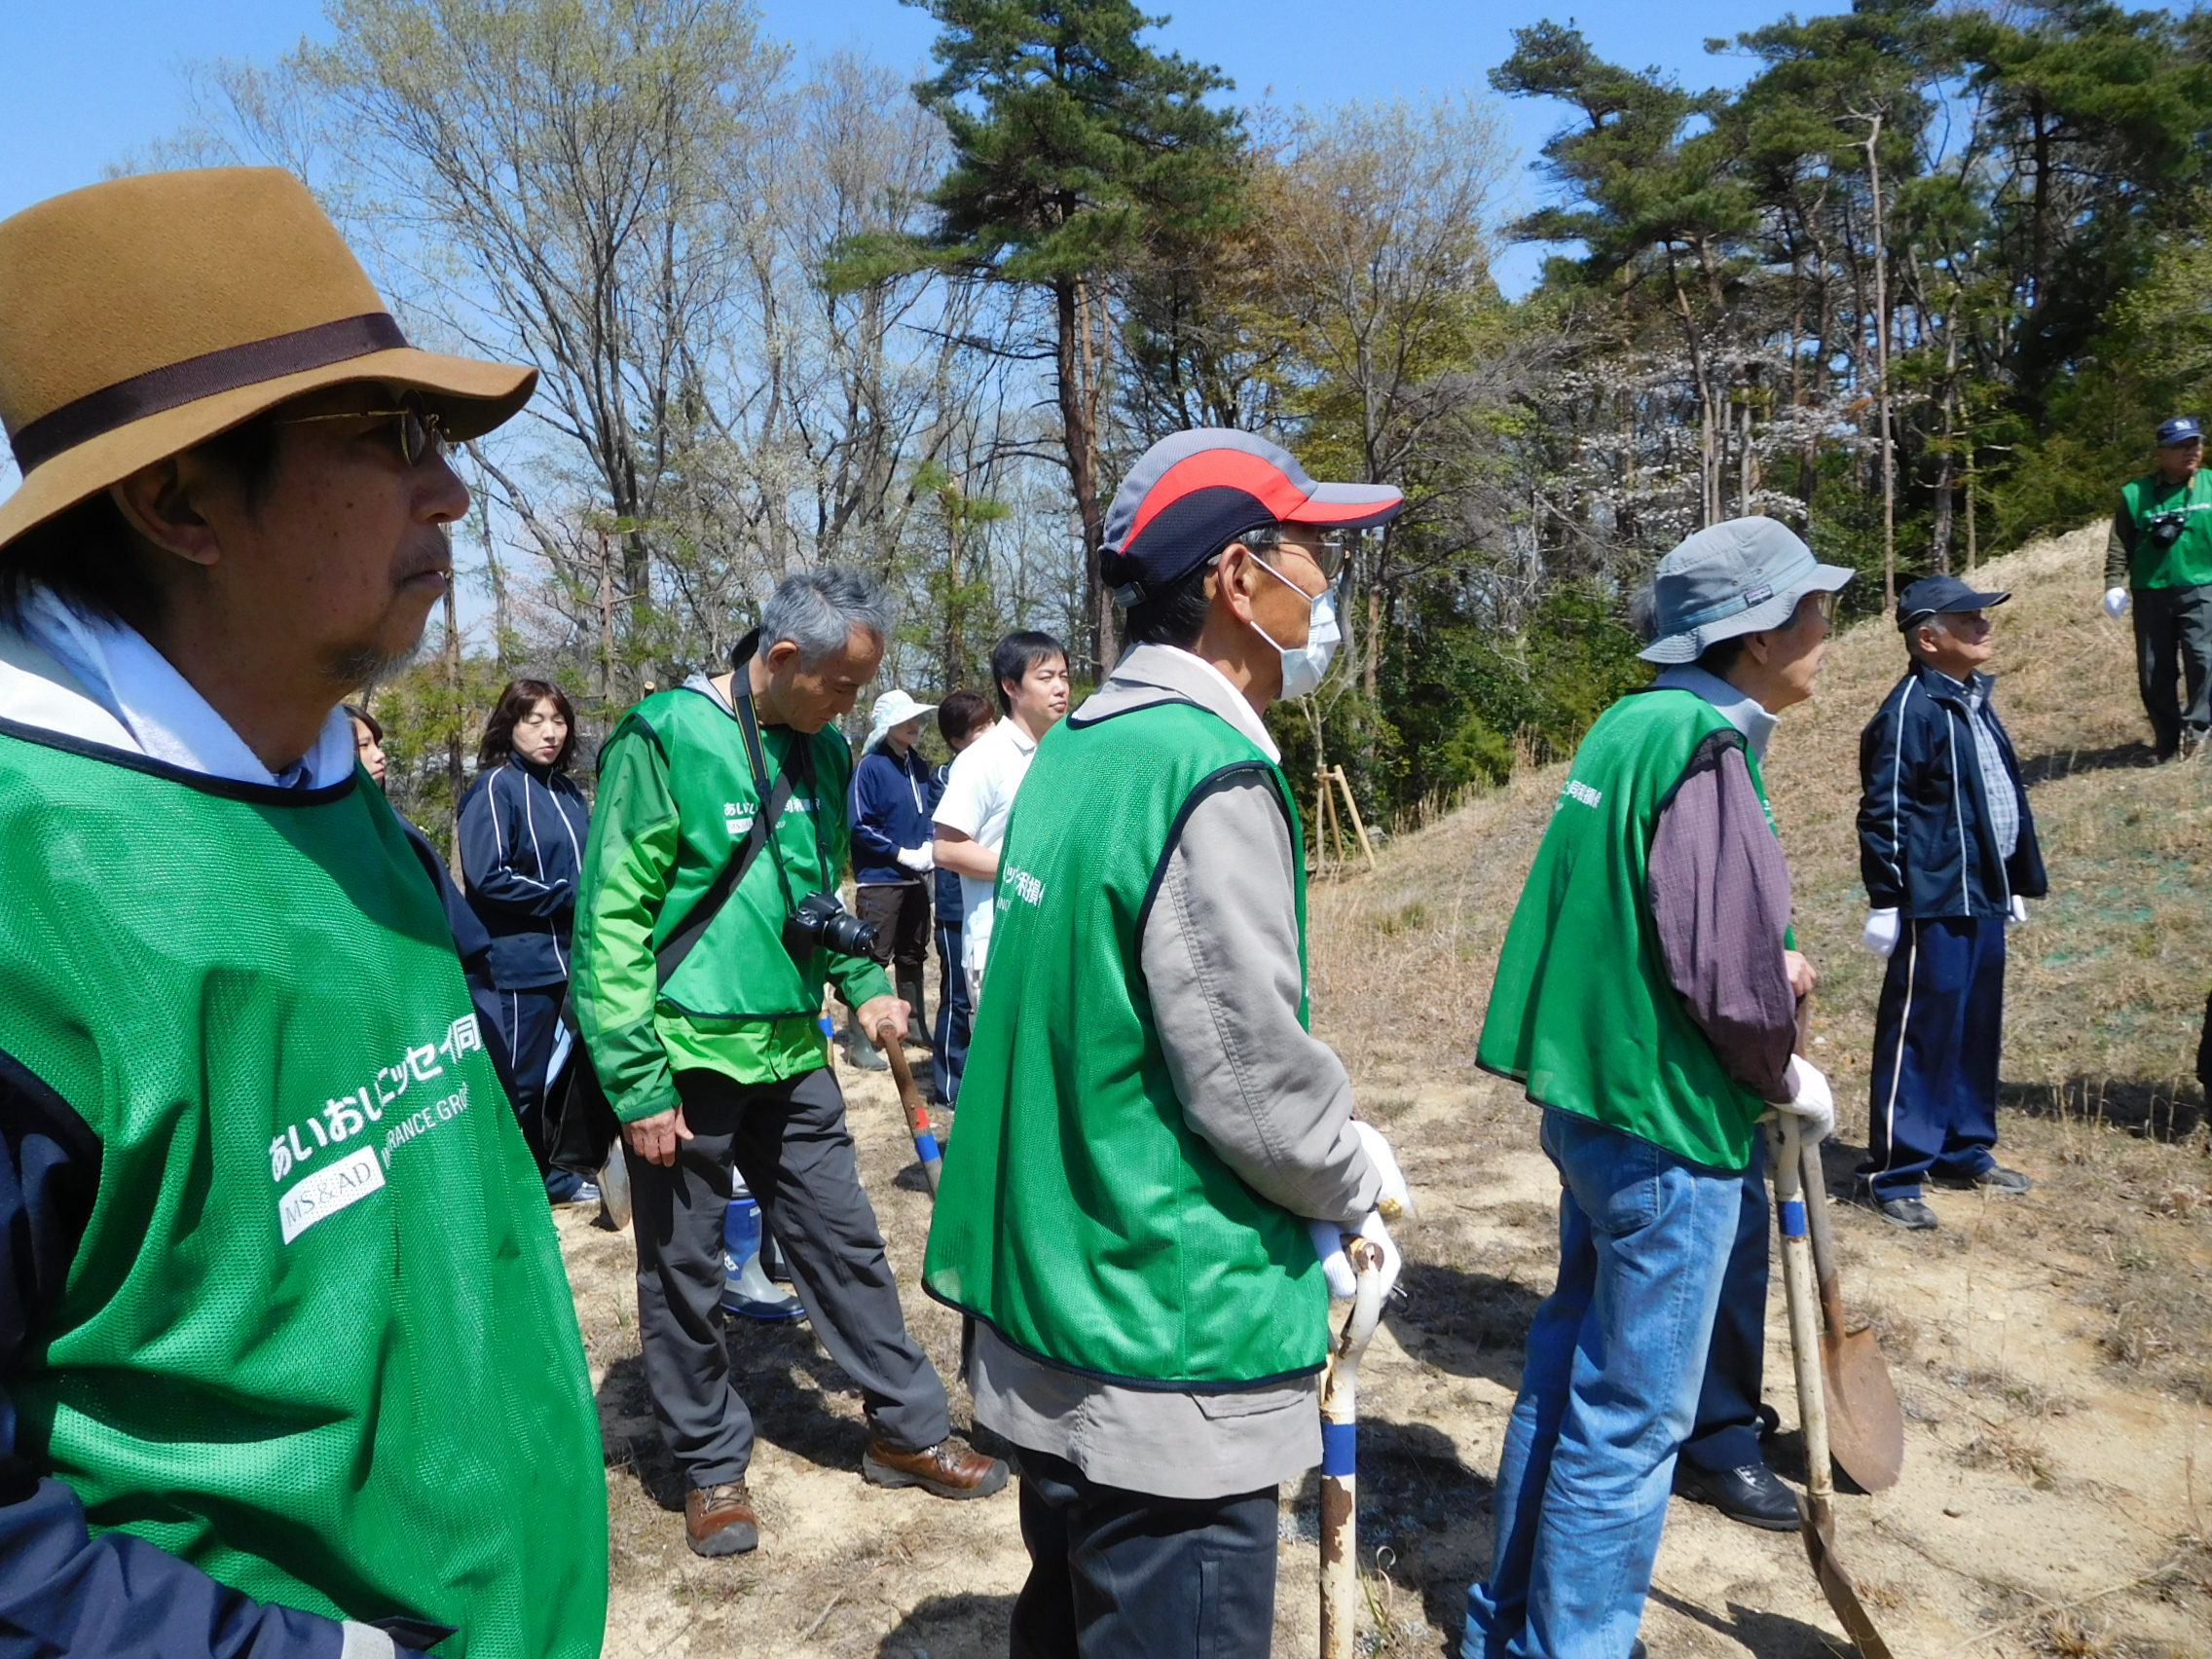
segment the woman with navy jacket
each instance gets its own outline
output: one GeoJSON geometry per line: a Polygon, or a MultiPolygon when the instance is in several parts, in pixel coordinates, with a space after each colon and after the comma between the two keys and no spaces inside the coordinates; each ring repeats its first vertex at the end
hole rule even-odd
{"type": "Polygon", "coordinates": [[[490,964],[498,1017],[513,1060],[515,1108],[553,1198],[595,1201],[576,1177],[548,1165],[544,1115],[552,1080],[568,1061],[571,1044],[559,1017],[570,973],[570,942],[589,812],[585,797],[567,773],[575,740],[573,711],[563,691],[548,682],[518,679],[502,690],[478,747],[478,776],[462,799],[460,820],[461,872],[468,903],[491,936],[490,964]]]}

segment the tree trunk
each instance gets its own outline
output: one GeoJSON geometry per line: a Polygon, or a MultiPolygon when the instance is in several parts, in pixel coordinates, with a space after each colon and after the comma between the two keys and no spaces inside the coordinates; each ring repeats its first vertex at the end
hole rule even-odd
{"type": "Polygon", "coordinates": [[[1889,366],[1890,317],[1887,295],[1885,219],[1877,148],[1884,117],[1878,112],[1862,118],[1870,124],[1864,147],[1868,157],[1872,218],[1872,249],[1879,435],[1883,519],[1885,608],[1894,609],[1896,595],[1895,499],[1895,465],[1892,431],[1892,400],[1889,366]]]}
{"type": "Polygon", "coordinates": [[[1088,638],[1077,643],[1100,678],[1110,665],[1114,652],[1116,628],[1111,593],[1101,578],[1099,563],[1104,532],[1095,472],[1095,435],[1091,419],[1092,403],[1083,380],[1083,359],[1088,350],[1088,307],[1078,279],[1064,278],[1054,282],[1056,396],[1063,424],[1063,446],[1083,539],[1084,609],[1088,638]]]}

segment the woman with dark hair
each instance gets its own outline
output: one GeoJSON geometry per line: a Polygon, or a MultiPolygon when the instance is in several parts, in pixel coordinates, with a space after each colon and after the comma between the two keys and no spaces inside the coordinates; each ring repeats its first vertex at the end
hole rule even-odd
{"type": "Polygon", "coordinates": [[[514,1103],[525,1133],[555,1200],[597,1202],[598,1195],[571,1173],[550,1169],[543,1113],[552,1082],[570,1058],[570,1046],[560,1016],[570,972],[570,943],[589,806],[567,771],[575,739],[573,711],[563,691],[548,682],[518,679],[502,689],[478,749],[479,775],[462,799],[460,820],[461,870],[470,905],[491,936],[491,966],[497,1015],[514,1061],[514,1103]]]}

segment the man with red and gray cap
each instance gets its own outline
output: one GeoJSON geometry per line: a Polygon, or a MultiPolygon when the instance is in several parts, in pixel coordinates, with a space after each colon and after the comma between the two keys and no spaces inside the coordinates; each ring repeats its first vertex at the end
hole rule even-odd
{"type": "Polygon", "coordinates": [[[1014,1610],[1014,1655],[1265,1657],[1272,1643],[1278,1487],[1319,1461],[1318,1377],[1326,1355],[1329,1283],[1343,1276],[1343,1234],[1387,1240],[1375,1212],[1405,1190],[1386,1142],[1351,1116],[1351,1086],[1338,1057],[1307,1031],[1302,833],[1263,710],[1318,684],[1336,641],[1334,591],[1346,533],[1388,522],[1404,501],[1386,487],[1315,484],[1281,448],[1237,430],[1180,432],[1150,449],[1114,498],[1104,563],[1134,644],[1095,694],[1040,742],[1003,843],[989,977],[963,1078],[961,1133],[949,1148],[923,1277],[929,1292],[976,1320],[969,1375],[977,1419],[1015,1446],[1031,1574],[1014,1610]]]}

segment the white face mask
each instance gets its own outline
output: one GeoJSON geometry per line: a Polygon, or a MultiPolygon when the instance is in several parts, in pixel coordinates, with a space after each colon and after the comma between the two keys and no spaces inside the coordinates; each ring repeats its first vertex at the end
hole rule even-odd
{"type": "Polygon", "coordinates": [[[1255,564],[1309,601],[1308,643],[1297,648],[1284,648],[1254,621],[1254,629],[1279,651],[1283,682],[1280,696],[1286,699],[1308,696],[1319,687],[1342,638],[1334,607],[1335,586],[1333,582],[1316,595],[1309,596],[1267,563],[1255,558],[1255,564]]]}

